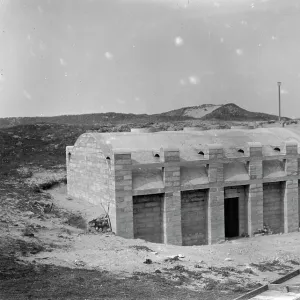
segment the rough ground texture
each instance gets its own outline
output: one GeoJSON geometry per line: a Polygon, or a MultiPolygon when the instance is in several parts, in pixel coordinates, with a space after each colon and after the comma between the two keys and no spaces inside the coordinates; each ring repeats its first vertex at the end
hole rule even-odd
{"type": "Polygon", "coordinates": [[[32,191],[17,181],[13,184],[2,182],[1,214],[0,262],[1,266],[0,279],[0,299],[53,299],[209,299],[232,299],[241,294],[286,273],[299,266],[300,248],[300,233],[284,235],[260,236],[251,239],[247,238],[229,241],[219,245],[186,247],[149,243],[142,240],[128,240],[115,236],[109,232],[88,232],[86,222],[94,217],[92,206],[67,197],[65,193],[65,185],[59,186],[47,192],[32,191]],[[53,204],[51,211],[47,210],[49,203],[53,204]]]}
{"type": "Polygon", "coordinates": [[[190,246],[183,247],[150,243],[140,240],[128,240],[115,236],[109,232],[87,231],[87,222],[102,214],[91,205],[67,197],[65,193],[65,145],[72,145],[84,128],[63,126],[49,126],[44,124],[37,126],[18,126],[0,131],[1,146],[0,191],[0,299],[232,299],[245,292],[299,267],[300,249],[300,234],[274,235],[239,239],[212,246],[190,246]]]}

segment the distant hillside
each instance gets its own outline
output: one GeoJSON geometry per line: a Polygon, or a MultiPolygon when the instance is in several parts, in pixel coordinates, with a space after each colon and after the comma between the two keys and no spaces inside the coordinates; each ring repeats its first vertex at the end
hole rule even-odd
{"type": "Polygon", "coordinates": [[[58,124],[77,125],[105,125],[109,123],[114,124],[140,123],[161,122],[167,122],[188,120],[193,118],[186,116],[181,117],[181,116],[156,115],[138,114],[128,114],[109,112],[107,113],[84,114],[78,115],[65,115],[49,117],[18,117],[0,118],[0,128],[2,128],[20,125],[26,125],[46,123],[58,124]]]}
{"type": "MultiPolygon", "coordinates": [[[[210,113],[207,114],[200,119],[205,120],[221,120],[226,121],[258,121],[277,120],[278,116],[274,115],[257,112],[254,112],[248,111],[240,107],[233,103],[229,103],[221,106],[210,113]]],[[[288,120],[290,118],[287,118],[283,117],[284,120],[288,120]]]]}
{"type": "Polygon", "coordinates": [[[207,104],[203,104],[199,106],[198,106],[185,107],[178,109],[159,114],[165,116],[169,116],[186,117],[198,118],[201,118],[207,114],[212,112],[216,109],[222,106],[222,105],[207,104]]]}
{"type": "Polygon", "coordinates": [[[135,124],[165,122],[173,122],[193,120],[220,121],[260,121],[277,120],[278,116],[262,113],[252,112],[245,110],[233,103],[223,105],[205,104],[199,106],[185,107],[178,109],[158,114],[149,115],[147,114],[127,114],[110,112],[106,113],[85,114],[77,115],[65,115],[49,117],[20,117],[0,118],[0,128],[22,125],[41,124],[41,123],[52,124],[81,125],[85,125],[89,126],[96,125],[104,126],[126,124],[135,124]]]}

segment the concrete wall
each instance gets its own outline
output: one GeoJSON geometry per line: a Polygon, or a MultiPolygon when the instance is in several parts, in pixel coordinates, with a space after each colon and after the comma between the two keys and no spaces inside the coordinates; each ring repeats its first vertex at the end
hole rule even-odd
{"type": "Polygon", "coordinates": [[[299,222],[298,226],[300,229],[300,180],[298,180],[298,222],[299,220],[298,224],[299,222]]]}
{"type": "Polygon", "coordinates": [[[94,134],[86,134],[81,136],[73,147],[67,147],[67,174],[69,195],[97,204],[102,204],[106,207],[110,206],[110,216],[113,230],[117,235],[127,238],[139,237],[151,241],[176,245],[189,245],[212,244],[224,241],[225,237],[224,198],[239,198],[239,234],[247,233],[251,236],[266,223],[275,232],[292,232],[298,230],[300,213],[299,180],[298,145],[290,141],[280,146],[280,152],[274,151],[273,146],[263,146],[259,143],[251,142],[236,148],[224,148],[220,144],[198,145],[199,149],[189,149],[163,148],[141,152],[122,149],[113,149],[110,143],[106,144],[102,143],[102,136],[96,142],[94,134]],[[108,152],[111,159],[106,159],[108,152]],[[145,152],[147,160],[143,161],[145,152]]]}
{"type": "Polygon", "coordinates": [[[71,149],[71,151],[67,151],[67,155],[68,159],[67,164],[67,168],[68,194],[73,197],[85,200],[96,205],[102,203],[106,209],[110,206],[114,206],[114,196],[111,192],[111,179],[110,162],[103,154],[99,148],[97,149],[94,140],[90,137],[86,137],[78,144],[71,149]]]}
{"type": "Polygon", "coordinates": [[[196,190],[194,191],[189,191],[181,192],[181,211],[182,233],[182,245],[186,246],[195,245],[200,245],[207,244],[207,228],[206,224],[207,220],[207,204],[208,190],[196,190]]]}
{"type": "Polygon", "coordinates": [[[133,220],[134,234],[134,238],[140,238],[150,242],[161,243],[163,242],[163,232],[162,227],[163,221],[162,216],[162,212],[163,194],[159,194],[155,195],[133,196],[133,220]]]}
{"type": "Polygon", "coordinates": [[[274,233],[284,233],[283,204],[283,183],[281,182],[272,183],[267,183],[263,184],[263,218],[264,224],[268,225],[273,232],[274,233]]]}

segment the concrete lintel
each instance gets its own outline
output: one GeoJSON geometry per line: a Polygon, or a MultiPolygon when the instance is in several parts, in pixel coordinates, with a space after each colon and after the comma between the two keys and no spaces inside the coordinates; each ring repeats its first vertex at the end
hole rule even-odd
{"type": "Polygon", "coordinates": [[[130,149],[126,148],[122,149],[124,148],[117,148],[119,149],[114,149],[113,152],[113,154],[131,154],[132,152],[130,149]]]}
{"type": "Polygon", "coordinates": [[[169,147],[163,148],[164,147],[160,148],[160,151],[167,152],[180,152],[180,149],[175,147],[169,147]]]}
{"type": "Polygon", "coordinates": [[[163,188],[157,188],[155,189],[136,190],[133,190],[132,192],[133,196],[146,195],[154,194],[158,194],[165,193],[165,189],[163,188]]]}
{"type": "Polygon", "coordinates": [[[285,141],[285,146],[291,146],[295,147],[293,146],[298,147],[299,143],[298,145],[298,142],[292,141],[285,141]]]}
{"type": "Polygon", "coordinates": [[[207,144],[207,148],[210,150],[223,149],[223,145],[221,144],[207,144]]]}
{"type": "MultiPolygon", "coordinates": [[[[280,182],[288,180],[296,180],[300,179],[300,176],[287,176],[285,177],[272,178],[264,179],[257,179],[242,181],[220,182],[214,182],[202,184],[192,185],[186,186],[182,186],[171,189],[169,190],[184,191],[188,191],[202,189],[206,189],[214,187],[224,187],[239,186],[243,186],[252,184],[256,184],[274,182],[280,182]]],[[[163,193],[165,192],[165,188],[158,188],[158,189],[136,190],[132,191],[133,195],[146,195],[159,193],[163,193]]]]}
{"type": "Polygon", "coordinates": [[[283,149],[284,147],[284,153],[287,155],[298,156],[299,152],[298,147],[299,146],[297,142],[290,141],[286,141],[288,142],[285,142],[283,149]]]}
{"type": "MultiPolygon", "coordinates": [[[[139,163],[133,163],[133,168],[152,168],[163,167],[172,165],[189,167],[190,166],[199,166],[214,163],[221,163],[242,162],[246,162],[254,160],[257,160],[258,158],[254,156],[255,157],[239,157],[235,158],[235,157],[228,158],[228,157],[211,159],[205,158],[206,157],[197,159],[199,160],[185,161],[170,162],[164,163],[165,162],[146,163],[137,164],[139,163]]],[[[276,154],[274,155],[259,157],[260,160],[282,160],[290,158],[295,158],[295,157],[300,159],[300,155],[279,154],[279,155],[276,154]]]]}
{"type": "Polygon", "coordinates": [[[263,145],[259,142],[248,142],[247,145],[248,143],[248,147],[257,148],[261,148],[262,146],[263,145]]]}

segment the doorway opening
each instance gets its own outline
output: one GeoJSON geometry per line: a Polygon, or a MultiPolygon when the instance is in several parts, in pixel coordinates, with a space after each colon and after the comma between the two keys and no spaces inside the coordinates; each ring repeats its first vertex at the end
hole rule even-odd
{"type": "Polygon", "coordinates": [[[226,238],[230,238],[239,236],[239,198],[237,197],[235,198],[225,198],[224,208],[225,218],[225,236],[226,238]]]}

